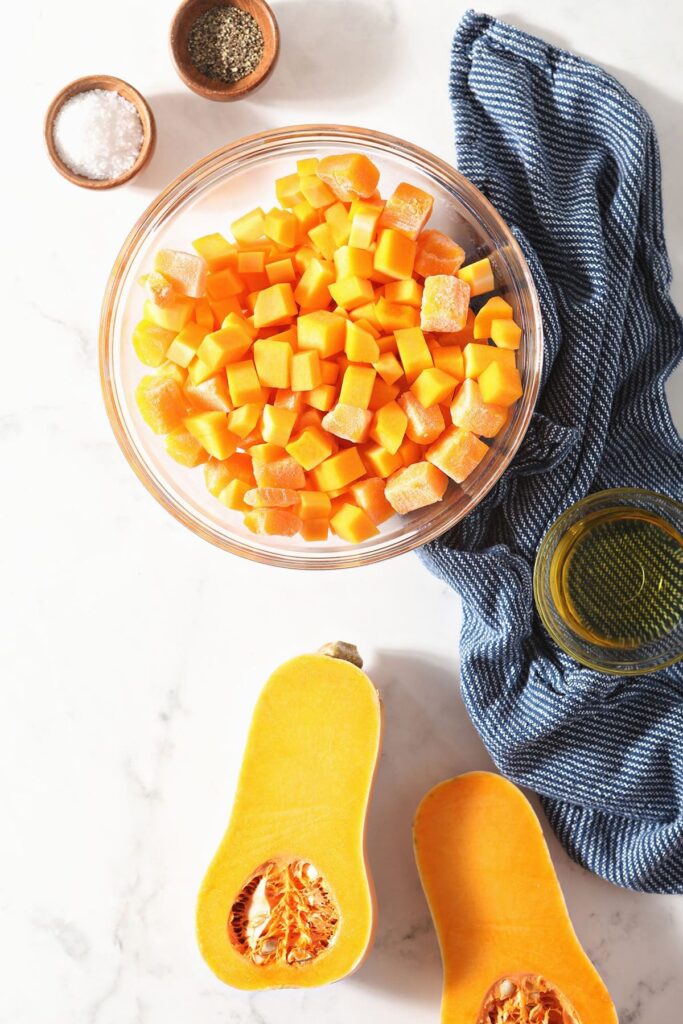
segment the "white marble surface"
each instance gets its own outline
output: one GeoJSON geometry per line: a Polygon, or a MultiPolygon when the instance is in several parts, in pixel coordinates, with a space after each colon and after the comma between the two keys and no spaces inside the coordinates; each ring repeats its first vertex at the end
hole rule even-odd
{"type": "MultiPolygon", "coordinates": [[[[0,373],[0,454],[2,478],[0,771],[3,817],[0,851],[0,1023],[5,1024],[280,1024],[358,1020],[382,1024],[427,1024],[438,1019],[440,972],[436,945],[413,866],[409,830],[413,809],[427,787],[448,774],[489,763],[457,695],[459,601],[409,557],[352,574],[306,576],[235,561],[196,538],[170,519],[136,481],[115,444],[100,401],[96,351],[98,308],[109,267],[127,229],[161,186],[188,164],[225,141],[272,126],[317,120],[360,124],[396,133],[452,159],[451,126],[446,87],[450,36],[464,5],[452,0],[274,0],[283,31],[282,63],[255,99],[227,106],[205,103],[184,90],[170,64],[165,37],[173,3],[122,0],[108,6],[73,0],[13,8],[2,65],[5,111],[2,276],[2,369],[0,373]],[[268,671],[285,658],[338,635],[356,640],[386,701],[387,739],[370,826],[370,851],[381,907],[377,946],[354,978],[321,992],[247,995],[224,988],[206,969],[194,946],[193,907],[198,882],[224,826],[252,704],[268,671]],[[157,157],[135,184],[101,196],[70,187],[53,172],[42,150],[42,111],[63,82],[91,71],[117,74],[135,83],[152,100],[160,135],[157,157]]],[[[662,144],[667,228],[679,306],[683,304],[683,222],[680,46],[682,10],[667,0],[612,0],[594,3],[509,0],[490,4],[491,10],[608,65],[642,99],[655,119],[662,144]]],[[[572,865],[552,837],[551,848],[579,934],[610,984],[624,1024],[679,1024],[683,1017],[683,905],[680,899],[629,895],[572,865]]],[[[683,372],[669,386],[678,427],[683,427],[683,372]]]]}

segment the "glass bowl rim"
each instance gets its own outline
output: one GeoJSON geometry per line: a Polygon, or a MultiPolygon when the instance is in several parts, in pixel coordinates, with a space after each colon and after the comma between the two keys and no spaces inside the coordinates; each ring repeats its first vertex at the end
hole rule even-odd
{"type": "Polygon", "coordinates": [[[244,136],[204,156],[174,178],[149,204],[136,221],[121,245],[107,282],[101,307],[98,345],[100,381],[106,412],[117,442],[130,466],[147,491],[177,520],[197,535],[224,550],[263,564],[302,569],[331,569],[373,564],[420,547],[446,532],[475,508],[509,467],[526,433],[535,408],[541,381],[544,354],[541,309],[533,277],[519,245],[505,221],[478,188],[447,162],[419,146],[393,135],[351,125],[313,123],[286,126],[244,136]],[[336,141],[360,144],[397,155],[455,187],[474,208],[482,211],[505,240],[513,276],[526,290],[533,318],[528,330],[534,330],[535,360],[521,402],[522,414],[515,434],[510,437],[508,450],[501,456],[495,470],[484,478],[466,510],[454,510],[452,518],[425,528],[413,535],[399,535],[388,546],[369,550],[354,546],[315,556],[304,549],[288,551],[266,550],[217,533],[197,519],[168,496],[143,460],[119,410],[119,400],[111,367],[115,338],[113,329],[123,284],[130,264],[156,223],[156,219],[182,201],[214,171],[228,169],[232,163],[258,155],[269,144],[332,142],[336,141]]]}
{"type": "MultiPolygon", "coordinates": [[[[569,646],[558,632],[547,610],[551,602],[544,596],[541,575],[551,547],[575,511],[603,501],[609,496],[617,504],[621,498],[627,506],[630,499],[639,497],[668,506],[683,517],[683,503],[671,497],[647,488],[626,486],[603,489],[589,494],[573,503],[558,516],[544,534],[539,544],[533,567],[533,592],[534,602],[543,626],[560,649],[581,665],[605,674],[617,676],[636,676],[648,674],[670,667],[683,659],[683,650],[669,658],[655,663],[646,662],[634,663],[632,667],[612,667],[582,654],[578,657],[577,650],[569,646]]],[[[597,651],[598,647],[594,645],[593,649],[597,651]]]]}

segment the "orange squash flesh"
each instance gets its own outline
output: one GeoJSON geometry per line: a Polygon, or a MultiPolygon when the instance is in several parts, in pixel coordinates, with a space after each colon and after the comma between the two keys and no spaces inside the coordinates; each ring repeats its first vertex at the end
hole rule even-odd
{"type": "Polygon", "coordinates": [[[515,1020],[519,1018],[484,1014],[484,1002],[491,989],[503,981],[529,975],[542,978],[573,1008],[574,1014],[565,1019],[578,1024],[617,1024],[617,1015],[607,989],[576,937],[537,817],[528,801],[512,783],[492,773],[474,772],[439,784],[425,796],[417,811],[414,824],[414,838],[417,866],[438,935],[444,971],[441,1024],[488,1024],[489,1020],[515,1020]]]}
{"type": "Polygon", "coordinates": [[[265,685],[255,708],[228,828],[202,884],[197,905],[197,933],[200,950],[208,965],[223,982],[244,990],[320,986],[344,977],[360,965],[372,942],[375,916],[374,894],[364,850],[365,818],[380,747],[381,721],[379,695],[366,675],[347,660],[316,653],[292,659],[276,670],[265,685]],[[264,895],[270,902],[269,919],[263,927],[264,895]]]}

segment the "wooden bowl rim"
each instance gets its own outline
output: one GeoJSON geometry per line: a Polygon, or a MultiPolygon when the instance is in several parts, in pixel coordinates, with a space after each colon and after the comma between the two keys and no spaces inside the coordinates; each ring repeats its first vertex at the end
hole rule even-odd
{"type": "Polygon", "coordinates": [[[169,33],[169,45],[174,66],[180,78],[189,89],[203,98],[220,102],[234,101],[247,95],[265,82],[272,72],[279,56],[280,36],[278,21],[272,9],[265,0],[181,0],[171,22],[169,33]],[[233,83],[224,83],[200,73],[181,49],[181,40],[189,26],[204,10],[218,6],[232,6],[248,10],[258,23],[264,36],[264,51],[262,59],[255,69],[243,78],[233,83]]]}
{"type": "Polygon", "coordinates": [[[49,157],[53,165],[63,177],[77,186],[95,190],[103,190],[113,188],[123,184],[135,176],[150,159],[156,144],[156,123],[150,106],[147,101],[137,89],[124,80],[114,76],[100,75],[90,75],[78,78],[70,82],[61,89],[51,102],[45,115],[44,128],[44,136],[49,157]],[[135,106],[142,125],[143,139],[139,153],[133,165],[119,176],[109,179],[93,179],[77,174],[70,169],[59,156],[54,139],[54,126],[57,115],[64,103],[78,94],[94,89],[103,89],[116,92],[135,106]]]}

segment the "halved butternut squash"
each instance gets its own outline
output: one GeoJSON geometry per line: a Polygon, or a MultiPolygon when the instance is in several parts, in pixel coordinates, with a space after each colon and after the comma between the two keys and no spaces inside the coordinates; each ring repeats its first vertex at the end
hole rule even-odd
{"type": "Polygon", "coordinates": [[[528,1020],[544,1024],[617,1024],[617,1015],[609,993],[576,937],[537,817],[520,790],[501,776],[477,771],[436,785],[422,800],[413,823],[417,866],[439,938],[444,970],[442,1024],[515,1024],[528,1020]]]}
{"type": "Polygon", "coordinates": [[[327,645],[320,653],[293,658],[276,670],[265,685],[255,708],[229,826],[200,889],[197,912],[197,934],[201,953],[215,974],[228,985],[247,990],[319,986],[344,977],[361,964],[373,940],[375,914],[374,894],[364,850],[366,812],[380,747],[381,716],[378,692],[360,668],[361,660],[351,644],[327,645]]]}

